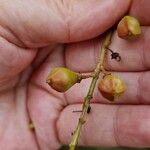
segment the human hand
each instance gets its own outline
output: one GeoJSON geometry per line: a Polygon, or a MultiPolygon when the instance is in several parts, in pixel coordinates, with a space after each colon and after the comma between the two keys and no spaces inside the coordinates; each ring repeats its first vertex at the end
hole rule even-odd
{"type": "Polygon", "coordinates": [[[47,75],[52,68],[58,66],[66,66],[76,71],[85,72],[93,70],[95,66],[100,45],[99,45],[101,37],[92,39],[104,32],[114,24],[128,9],[131,14],[137,16],[144,27],[142,27],[142,36],[134,42],[125,41],[120,39],[114,33],[111,48],[118,51],[123,59],[120,63],[113,62],[108,56],[106,64],[106,68],[119,74],[125,81],[128,87],[124,96],[114,105],[109,104],[96,90],[91,105],[92,109],[80,138],[80,144],[86,145],[105,146],[137,146],[135,147],[149,146],[149,139],[150,137],[148,129],[149,125],[149,86],[148,82],[149,72],[149,44],[149,26],[150,22],[149,17],[150,12],[148,7],[149,0],[135,0],[130,7],[130,0],[123,1],[117,0],[92,1],[88,0],[84,1],[52,1],[32,0],[28,1],[10,0],[1,1],[0,18],[0,49],[1,53],[0,62],[0,89],[1,93],[0,98],[1,121],[0,119],[1,136],[0,145],[1,149],[10,150],[16,149],[23,150],[35,150],[39,149],[44,150],[56,150],[63,144],[68,144],[71,138],[71,133],[75,128],[79,114],[71,112],[74,110],[80,110],[85,95],[90,82],[88,79],[73,87],[69,91],[64,94],[58,93],[50,88],[45,82],[47,75]],[[35,127],[35,132],[33,132],[27,127],[31,119],[35,127]],[[62,43],[79,42],[74,44],[64,44],[62,43]],[[125,105],[117,105],[118,102],[125,105]]]}

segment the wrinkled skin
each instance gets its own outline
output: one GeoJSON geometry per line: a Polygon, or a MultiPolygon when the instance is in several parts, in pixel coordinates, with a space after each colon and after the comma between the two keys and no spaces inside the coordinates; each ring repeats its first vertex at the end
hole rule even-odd
{"type": "Polygon", "coordinates": [[[91,112],[88,117],[87,122],[82,131],[79,144],[82,145],[109,146],[150,147],[150,105],[150,83],[149,79],[150,73],[149,71],[150,67],[150,27],[150,18],[149,0],[136,0],[132,1],[128,0],[81,0],[63,0],[1,0],[0,3],[0,149],[11,150],[56,150],[63,144],[68,144],[71,138],[71,133],[75,128],[80,113],[72,113],[72,110],[80,110],[82,105],[83,99],[87,92],[91,79],[87,79],[76,85],[64,94],[61,94],[51,89],[45,82],[47,75],[52,68],[58,66],[66,66],[76,71],[85,72],[92,71],[96,65],[101,38],[101,34],[113,25],[126,13],[136,16],[140,21],[142,25],[142,34],[139,39],[132,41],[120,40],[114,32],[112,42],[110,47],[121,54],[123,60],[119,63],[111,60],[108,54],[106,61],[106,69],[117,73],[127,83],[127,92],[113,105],[103,98],[100,93],[96,90],[91,104],[92,108],[91,112]],[[35,127],[34,132],[27,127],[31,119],[35,127]]]}

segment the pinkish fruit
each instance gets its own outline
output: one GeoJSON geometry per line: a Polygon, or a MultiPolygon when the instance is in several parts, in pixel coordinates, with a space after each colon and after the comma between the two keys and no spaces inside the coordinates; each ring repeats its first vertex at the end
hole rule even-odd
{"type": "Polygon", "coordinates": [[[125,39],[133,39],[137,37],[141,34],[141,29],[139,21],[134,17],[130,16],[126,16],[122,18],[117,27],[117,32],[119,37],[125,39]]]}
{"type": "Polygon", "coordinates": [[[115,75],[109,74],[111,75],[106,75],[100,82],[98,86],[99,91],[100,91],[103,96],[104,97],[109,100],[112,101],[114,101],[124,93],[126,89],[126,87],[123,81],[115,75]]]}
{"type": "Polygon", "coordinates": [[[78,79],[78,74],[75,72],[74,72],[67,68],[63,67],[56,67],[58,68],[54,68],[50,73],[48,76],[48,77],[46,82],[55,90],[59,92],[64,92],[66,91],[76,83],[77,83],[78,79]]]}

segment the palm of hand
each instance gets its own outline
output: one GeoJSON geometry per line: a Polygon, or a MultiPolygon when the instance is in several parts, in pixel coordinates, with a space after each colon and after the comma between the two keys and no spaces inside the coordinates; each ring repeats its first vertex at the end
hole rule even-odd
{"type": "MultiPolygon", "coordinates": [[[[79,114],[77,113],[72,114],[72,110],[80,110],[82,102],[87,90],[90,80],[83,81],[80,85],[76,85],[65,94],[61,94],[54,91],[45,83],[46,78],[50,69],[56,66],[66,66],[77,71],[85,72],[93,70],[96,62],[99,46],[99,38],[80,43],[64,45],[65,44],[50,44],[55,43],[89,39],[103,32],[113,24],[128,8],[128,2],[121,2],[117,1],[123,8],[118,8],[119,15],[114,17],[114,19],[108,19],[109,15],[102,19],[104,24],[95,22],[89,27],[94,15],[100,12],[90,12],[93,16],[83,19],[79,25],[78,16],[74,15],[76,22],[74,21],[70,32],[67,28],[68,25],[63,24],[62,20],[56,14],[54,25],[50,26],[51,20],[46,27],[47,16],[43,16],[35,11],[41,18],[40,22],[44,27],[39,24],[35,19],[29,17],[31,23],[25,25],[24,29],[20,21],[20,26],[16,29],[12,23],[5,24],[7,21],[1,17],[3,25],[8,25],[11,32],[5,33],[9,30],[1,30],[1,49],[0,68],[1,72],[0,79],[1,94],[0,98],[1,116],[0,124],[1,130],[1,136],[0,147],[3,149],[39,149],[39,146],[42,150],[53,149],[57,149],[61,143],[68,143],[71,137],[71,133],[75,127],[79,114]],[[35,127],[35,133],[31,131],[28,127],[31,118],[35,127]],[[87,27],[81,31],[77,32],[80,27],[86,22],[87,27]],[[51,31],[51,35],[46,31],[51,31]],[[58,33],[52,33],[53,30],[58,33]],[[98,29],[100,25],[102,28],[98,29]]],[[[133,106],[125,105],[121,107],[118,105],[106,105],[107,101],[95,90],[92,107],[92,112],[89,116],[87,124],[84,128],[84,132],[81,136],[81,144],[109,146],[116,146],[117,144],[125,146],[147,146],[150,136],[142,127],[143,120],[148,127],[149,113],[149,106],[133,106]],[[134,128],[138,130],[135,134],[134,128]],[[127,140],[120,140],[126,137],[127,140]],[[94,117],[99,114],[98,118],[94,117]],[[125,128],[124,132],[121,130],[125,128]]],[[[141,41],[145,40],[144,43],[145,49],[148,49],[149,27],[144,27],[143,32],[144,36],[131,44],[121,40],[114,35],[111,47],[119,51],[124,60],[127,56],[129,61],[124,61],[120,64],[113,62],[107,57],[106,68],[115,71],[126,71],[119,74],[124,79],[128,86],[128,90],[119,102],[126,104],[139,104],[139,99],[141,103],[149,104],[147,89],[150,87],[146,84],[149,74],[148,52],[141,51],[141,41]],[[141,90],[137,85],[139,82],[145,90],[141,90]],[[148,71],[146,72],[132,73],[134,71],[148,71]],[[141,56],[141,53],[145,53],[145,55],[144,60],[141,56]],[[142,63],[138,62],[143,59],[142,63]],[[139,89],[139,94],[136,93],[139,89]],[[126,52],[128,48],[129,53],[126,52]],[[134,50],[138,51],[136,54],[134,50]]],[[[106,2],[102,2],[107,9],[108,6],[112,12],[116,7],[114,3],[114,7],[106,2]]],[[[96,5],[92,4],[97,11],[102,9],[98,4],[101,3],[96,1],[96,5]]],[[[88,9],[90,1],[83,3],[88,9]]],[[[146,19],[142,20],[143,24],[150,24],[146,19]]],[[[42,2],[39,1],[34,5],[35,7],[42,2]]],[[[59,3],[51,6],[58,6],[62,7],[59,3]]],[[[15,19],[11,17],[10,22],[15,19]]],[[[56,2],[49,2],[50,5],[56,2]]],[[[25,19],[22,16],[21,21],[25,19]]],[[[79,4],[74,5],[79,7],[79,4]]]]}

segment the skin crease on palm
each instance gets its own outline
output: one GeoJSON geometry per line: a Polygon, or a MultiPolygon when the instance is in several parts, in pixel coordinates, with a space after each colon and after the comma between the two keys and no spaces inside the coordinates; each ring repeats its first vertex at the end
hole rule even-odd
{"type": "Polygon", "coordinates": [[[150,47],[149,43],[150,39],[150,18],[149,0],[91,0],[25,0],[1,0],[0,5],[0,115],[0,150],[56,150],[63,144],[68,144],[71,138],[71,134],[74,130],[78,120],[79,113],[72,113],[72,110],[80,110],[83,102],[83,98],[86,94],[91,80],[87,79],[76,85],[64,94],[59,93],[51,89],[45,82],[47,76],[50,70],[57,66],[66,66],[76,71],[85,72],[91,71],[95,68],[98,57],[98,53],[103,33],[118,21],[121,17],[127,13],[137,17],[141,23],[142,27],[142,34],[137,40],[131,41],[120,40],[114,32],[110,48],[120,53],[122,61],[118,63],[112,60],[107,55],[106,64],[106,69],[119,75],[127,84],[127,92],[115,103],[111,104],[105,99],[101,95],[96,88],[91,105],[92,107],[91,113],[88,115],[87,122],[82,131],[79,144],[82,145],[107,146],[150,147],[150,98],[149,70],[150,68],[150,47]],[[35,127],[33,132],[27,127],[31,119],[35,127]]]}

